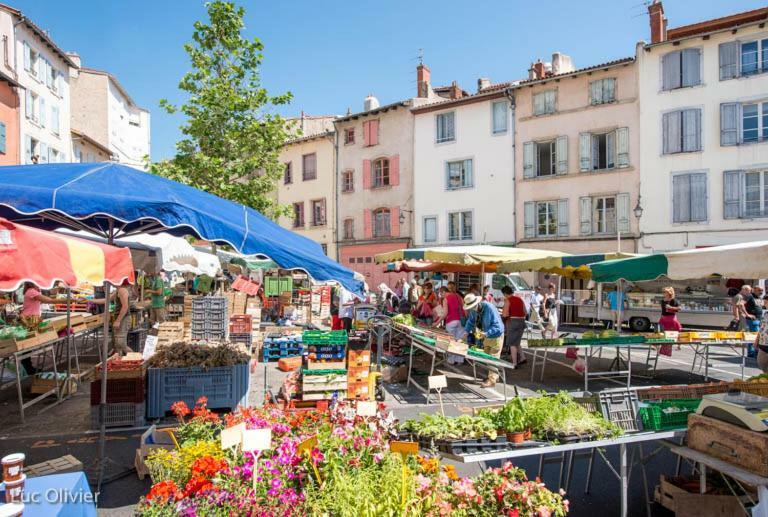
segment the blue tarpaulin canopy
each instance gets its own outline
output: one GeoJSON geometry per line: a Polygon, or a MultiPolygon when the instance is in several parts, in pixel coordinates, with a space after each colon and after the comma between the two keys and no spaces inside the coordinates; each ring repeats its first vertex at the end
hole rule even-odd
{"type": "Polygon", "coordinates": [[[0,167],[0,217],[47,229],[66,227],[90,231],[117,238],[131,234],[165,232],[178,236],[189,235],[221,244],[227,244],[244,254],[264,254],[284,269],[302,269],[318,281],[336,280],[351,292],[362,293],[363,283],[356,279],[353,272],[327,257],[319,244],[283,228],[254,210],[191,187],[120,164],[110,163],[68,163],[0,167]]]}

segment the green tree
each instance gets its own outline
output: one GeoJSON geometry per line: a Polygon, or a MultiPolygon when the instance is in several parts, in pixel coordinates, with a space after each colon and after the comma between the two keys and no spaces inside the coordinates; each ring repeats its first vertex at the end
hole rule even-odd
{"type": "Polygon", "coordinates": [[[184,137],[177,143],[174,158],[150,165],[150,171],[253,208],[273,219],[287,212],[285,208],[278,205],[273,192],[284,169],[279,159],[280,150],[290,133],[285,121],[274,108],[291,102],[291,92],[272,97],[261,84],[259,71],[263,60],[263,45],[257,37],[251,40],[243,36],[245,9],[231,1],[215,0],[206,4],[209,19],[207,24],[200,21],[194,23],[193,41],[183,46],[190,57],[192,68],[180,81],[179,88],[189,96],[186,102],[177,107],[164,99],[159,104],[169,113],[181,112],[187,119],[180,129],[184,137]]]}

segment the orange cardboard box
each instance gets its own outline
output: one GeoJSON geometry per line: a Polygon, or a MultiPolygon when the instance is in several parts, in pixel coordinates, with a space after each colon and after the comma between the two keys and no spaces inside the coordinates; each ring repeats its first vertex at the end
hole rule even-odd
{"type": "Polygon", "coordinates": [[[365,382],[349,382],[347,389],[348,398],[353,399],[368,398],[369,394],[369,384],[366,380],[365,382]]]}
{"type": "Polygon", "coordinates": [[[348,382],[368,382],[368,378],[370,374],[370,368],[367,366],[352,366],[348,368],[348,382]]]}
{"type": "Polygon", "coordinates": [[[369,366],[371,361],[371,352],[368,350],[348,350],[348,367],[361,366],[369,366]]]}
{"type": "Polygon", "coordinates": [[[287,372],[292,371],[296,369],[301,367],[302,363],[302,356],[295,356],[291,357],[282,358],[278,360],[278,368],[282,371],[287,372]]]}

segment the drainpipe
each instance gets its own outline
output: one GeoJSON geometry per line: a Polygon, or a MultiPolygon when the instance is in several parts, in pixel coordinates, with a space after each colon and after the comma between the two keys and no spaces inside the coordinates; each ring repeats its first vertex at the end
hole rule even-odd
{"type": "Polygon", "coordinates": [[[515,113],[515,100],[513,92],[513,88],[505,88],[504,93],[510,103],[510,107],[512,111],[511,123],[513,127],[511,132],[512,140],[512,163],[513,199],[513,232],[514,236],[513,243],[516,245],[519,239],[517,233],[517,208],[516,201],[517,197],[516,174],[516,139],[517,129],[515,113]]]}
{"type": "Polygon", "coordinates": [[[333,121],[335,135],[332,142],[334,146],[334,201],[335,211],[334,215],[335,223],[335,228],[333,231],[333,238],[335,243],[336,261],[340,263],[340,242],[338,229],[340,228],[339,221],[339,191],[338,187],[339,173],[339,128],[336,121],[333,121]]]}
{"type": "MultiPolygon", "coordinates": [[[[20,108],[25,99],[22,99],[21,88],[17,88],[17,92],[19,107],[16,112],[17,113],[18,141],[18,160],[20,164],[23,164],[24,152],[24,135],[21,130],[22,126],[22,118],[20,113],[21,109],[20,108]]],[[[14,72],[17,80],[19,76],[18,71],[18,53],[16,33],[17,33],[17,26],[26,21],[26,17],[22,15],[17,22],[13,23],[13,43],[13,62],[14,72]]]]}

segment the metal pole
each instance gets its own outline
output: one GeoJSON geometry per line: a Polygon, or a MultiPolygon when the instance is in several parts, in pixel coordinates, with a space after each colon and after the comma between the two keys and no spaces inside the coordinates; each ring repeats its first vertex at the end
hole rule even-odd
{"type": "Polygon", "coordinates": [[[627,460],[627,455],[626,444],[622,443],[619,445],[620,467],[619,471],[620,475],[621,491],[621,510],[620,515],[623,517],[627,517],[628,513],[628,490],[629,486],[627,460]]]}
{"type": "MultiPolygon", "coordinates": [[[[99,437],[98,478],[96,492],[100,492],[102,483],[104,476],[104,471],[106,432],[105,418],[107,397],[107,365],[110,329],[110,285],[105,278],[104,285],[105,301],[104,306],[102,354],[101,383],[99,413],[99,424],[100,422],[99,437]]],[[[114,223],[110,218],[107,240],[108,245],[113,245],[114,239],[114,223]]]]}

